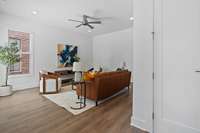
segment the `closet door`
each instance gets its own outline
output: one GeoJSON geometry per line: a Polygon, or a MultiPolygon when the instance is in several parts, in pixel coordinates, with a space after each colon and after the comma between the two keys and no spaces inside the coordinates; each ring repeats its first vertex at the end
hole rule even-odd
{"type": "Polygon", "coordinates": [[[200,133],[200,0],[155,0],[155,16],[155,26],[157,35],[156,42],[156,76],[155,103],[155,109],[156,113],[155,120],[155,133],[200,133]]]}

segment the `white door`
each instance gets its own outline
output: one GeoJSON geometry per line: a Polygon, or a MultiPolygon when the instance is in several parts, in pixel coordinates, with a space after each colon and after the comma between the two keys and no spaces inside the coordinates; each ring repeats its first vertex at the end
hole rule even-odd
{"type": "Polygon", "coordinates": [[[155,0],[155,8],[156,6],[155,18],[156,40],[155,44],[156,48],[156,57],[155,55],[156,62],[155,67],[156,71],[155,94],[155,133],[200,133],[200,72],[195,72],[200,70],[200,0],[155,0]]]}

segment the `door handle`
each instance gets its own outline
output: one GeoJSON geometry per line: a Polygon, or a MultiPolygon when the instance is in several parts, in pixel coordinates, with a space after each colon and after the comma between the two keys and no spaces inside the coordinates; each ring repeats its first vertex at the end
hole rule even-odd
{"type": "Polygon", "coordinates": [[[200,74],[200,70],[196,70],[195,72],[199,72],[200,74]]]}

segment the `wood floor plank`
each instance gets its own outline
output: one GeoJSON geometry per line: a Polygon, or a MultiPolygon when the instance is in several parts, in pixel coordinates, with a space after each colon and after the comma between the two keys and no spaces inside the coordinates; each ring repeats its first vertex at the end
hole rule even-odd
{"type": "Polygon", "coordinates": [[[3,133],[146,133],[135,128],[130,126],[130,119],[132,111],[132,96],[126,94],[128,93],[123,93],[116,97],[101,104],[97,107],[95,107],[79,115],[75,116],[69,112],[53,103],[39,94],[38,92],[38,88],[31,89],[17,92],[14,95],[6,97],[0,97],[0,132],[3,133]]]}

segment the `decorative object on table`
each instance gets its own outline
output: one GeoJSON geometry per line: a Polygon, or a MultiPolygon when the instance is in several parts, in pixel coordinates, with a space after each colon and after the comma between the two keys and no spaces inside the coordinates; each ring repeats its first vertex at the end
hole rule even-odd
{"type": "Polygon", "coordinates": [[[0,46],[0,65],[1,63],[0,72],[1,72],[0,79],[0,96],[7,96],[12,94],[12,85],[8,85],[8,81],[9,69],[10,66],[16,64],[14,63],[18,63],[20,60],[19,48],[17,42],[9,42],[9,43],[4,46],[5,47],[0,46]]]}
{"type": "Polygon", "coordinates": [[[122,64],[122,70],[126,70],[127,68],[127,66],[125,60],[122,64]]]}
{"type": "Polygon", "coordinates": [[[80,59],[77,54],[78,50],[78,47],[77,46],[69,45],[62,44],[58,44],[57,47],[57,57],[58,59],[57,64],[59,68],[62,67],[70,67],[72,66],[74,62],[78,62],[80,59]]]}
{"type": "Polygon", "coordinates": [[[51,94],[58,93],[61,89],[61,80],[58,74],[56,73],[49,72],[42,70],[42,72],[41,70],[39,74],[40,78],[40,93],[45,94],[51,94]]]}
{"type": "Polygon", "coordinates": [[[103,70],[103,68],[101,66],[99,69],[99,72],[102,72],[103,70]]]}
{"type": "Polygon", "coordinates": [[[123,61],[122,66],[121,68],[117,68],[116,71],[121,71],[128,70],[127,67],[126,62],[124,62],[123,61]]]}
{"type": "Polygon", "coordinates": [[[84,71],[84,67],[82,63],[80,62],[74,62],[73,65],[73,70],[75,73],[74,81],[76,82],[80,82],[82,79],[82,72],[84,71]]]}
{"type": "Polygon", "coordinates": [[[122,68],[117,68],[116,71],[122,71],[122,68]]]}

